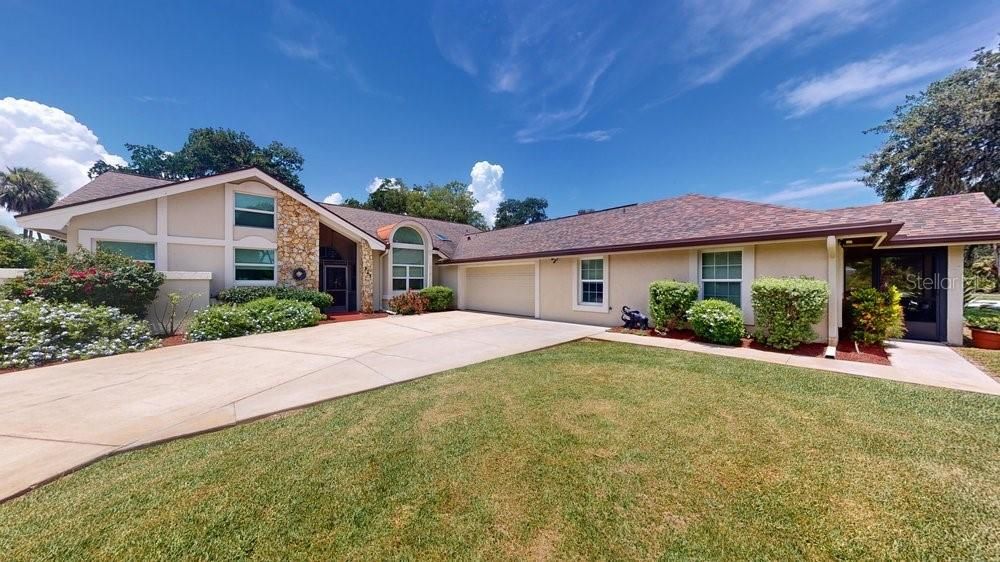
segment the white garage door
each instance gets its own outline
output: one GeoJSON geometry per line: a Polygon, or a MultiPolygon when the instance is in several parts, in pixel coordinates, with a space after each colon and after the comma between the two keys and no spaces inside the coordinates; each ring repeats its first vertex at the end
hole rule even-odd
{"type": "Polygon", "coordinates": [[[534,264],[523,265],[471,267],[466,270],[465,307],[469,310],[528,316],[534,316],[534,286],[534,264]]]}

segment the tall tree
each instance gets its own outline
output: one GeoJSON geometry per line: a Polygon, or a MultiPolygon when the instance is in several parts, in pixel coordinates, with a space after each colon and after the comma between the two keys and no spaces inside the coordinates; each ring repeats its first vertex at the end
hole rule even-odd
{"type": "Polygon", "coordinates": [[[118,167],[99,160],[89,171],[90,177],[95,177],[106,171],[119,169],[145,175],[174,180],[193,179],[253,166],[257,167],[289,187],[304,193],[304,187],[298,176],[303,167],[304,159],[296,149],[275,141],[265,146],[258,146],[246,133],[224,128],[197,128],[191,130],[185,143],[179,151],[171,153],[153,145],[125,144],[131,156],[129,165],[118,167]]]}
{"type": "Polygon", "coordinates": [[[480,229],[487,229],[483,215],[474,209],[477,201],[465,184],[455,180],[444,185],[433,184],[409,186],[399,179],[391,178],[383,180],[379,188],[370,194],[366,202],[362,203],[353,198],[345,201],[345,205],[391,213],[468,224],[480,229]]]}
{"type": "Polygon", "coordinates": [[[527,224],[547,220],[546,210],[548,206],[547,200],[543,198],[528,197],[522,200],[514,199],[507,199],[500,203],[497,209],[494,228],[498,229],[527,224]]]}
{"type": "Polygon", "coordinates": [[[972,58],[975,66],[959,70],[945,78],[929,85],[925,92],[908,98],[885,123],[867,131],[887,135],[887,139],[877,151],[867,156],[861,168],[865,174],[861,181],[873,188],[883,200],[888,201],[972,192],[984,192],[995,202],[1000,196],[1000,51],[979,49],[972,58]]]}
{"type": "MultiPolygon", "coordinates": [[[[4,172],[0,172],[0,204],[10,212],[17,214],[30,212],[48,208],[60,197],[54,182],[43,173],[26,167],[13,167],[4,172]]],[[[23,236],[27,237],[31,234],[28,229],[24,229],[23,236]]]]}

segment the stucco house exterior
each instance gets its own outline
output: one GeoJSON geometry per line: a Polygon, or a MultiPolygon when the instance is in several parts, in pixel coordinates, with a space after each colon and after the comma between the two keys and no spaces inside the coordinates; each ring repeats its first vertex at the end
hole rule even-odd
{"type": "Polygon", "coordinates": [[[825,280],[832,291],[827,315],[816,328],[821,340],[834,345],[846,318],[844,295],[852,287],[892,282],[904,290],[908,337],[962,344],[963,251],[967,245],[1000,241],[1000,212],[984,194],[969,194],[825,211],[816,211],[695,194],[624,206],[484,233],[471,226],[319,203],[291,189],[257,169],[252,168],[178,182],[114,172],[105,173],[45,210],[16,217],[19,226],[66,240],[69,250],[110,248],[149,262],[166,273],[171,286],[213,295],[227,286],[288,284],[331,292],[339,310],[379,311],[394,294],[437,284],[455,289],[459,308],[599,325],[617,326],[622,305],[648,310],[648,283],[662,278],[698,283],[703,298],[723,298],[741,307],[746,324],[754,325],[749,288],[755,278],[767,276],[806,276],[825,280]]]}

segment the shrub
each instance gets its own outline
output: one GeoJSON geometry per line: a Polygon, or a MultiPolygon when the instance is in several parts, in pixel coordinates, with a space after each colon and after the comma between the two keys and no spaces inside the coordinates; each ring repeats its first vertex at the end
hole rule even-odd
{"type": "Polygon", "coordinates": [[[684,325],[687,312],[698,298],[698,286],[693,283],[679,282],[671,280],[660,280],[649,284],[649,315],[657,329],[676,329],[684,325]]]}
{"type": "Polygon", "coordinates": [[[333,305],[333,298],[330,294],[316,290],[279,286],[250,286],[248,287],[234,287],[221,290],[217,297],[220,302],[232,304],[240,304],[263,298],[272,297],[282,300],[291,300],[307,302],[322,310],[328,308],[333,305]]]}
{"type": "Polygon", "coordinates": [[[756,323],[755,338],[766,344],[779,349],[792,349],[802,344],[814,341],[816,336],[812,326],[821,320],[826,309],[828,301],[828,290],[826,282],[809,278],[759,278],[751,284],[751,297],[756,323]]]}
{"type": "Polygon", "coordinates": [[[739,343],[745,332],[741,310],[730,302],[714,299],[709,299],[696,302],[687,312],[688,321],[697,336],[711,342],[729,345],[734,345],[739,343]]]}
{"type": "Polygon", "coordinates": [[[19,237],[6,237],[0,236],[0,268],[31,268],[43,262],[55,260],[65,253],[65,246],[62,242],[47,240],[36,240],[19,237]]]}
{"type": "Polygon", "coordinates": [[[427,299],[427,310],[431,312],[438,312],[452,309],[454,306],[454,292],[451,288],[444,286],[431,286],[420,291],[420,295],[427,299]]]}
{"type": "Polygon", "coordinates": [[[427,311],[428,307],[428,298],[415,291],[407,291],[392,298],[389,302],[389,309],[397,314],[404,315],[421,314],[427,311]]]}
{"type": "Polygon", "coordinates": [[[159,343],[150,333],[148,325],[129,316],[116,309],[107,307],[93,307],[80,303],[55,303],[38,300],[21,301],[13,300],[0,300],[0,368],[36,366],[47,362],[89,358],[143,350],[156,347],[159,343]]]}
{"type": "Polygon", "coordinates": [[[164,280],[163,274],[155,271],[153,266],[116,253],[102,252],[94,253],[84,250],[79,250],[71,254],[37,264],[21,278],[9,282],[3,286],[4,291],[10,298],[39,298],[53,302],[84,303],[93,306],[110,306],[137,317],[144,317],[147,307],[151,304],[164,280]]]}
{"type": "Polygon", "coordinates": [[[893,286],[889,286],[886,290],[882,291],[872,288],[855,289],[848,294],[851,306],[853,327],[852,338],[856,341],[867,344],[882,344],[887,339],[900,337],[904,334],[903,311],[900,302],[900,292],[893,286]]]}
{"type": "Polygon", "coordinates": [[[266,297],[243,304],[223,304],[196,312],[185,337],[192,341],[203,341],[230,338],[259,333],[274,332],[313,326],[325,317],[316,307],[307,302],[266,297]]]}
{"type": "Polygon", "coordinates": [[[978,308],[969,307],[964,310],[965,323],[971,328],[1000,332],[1000,311],[994,309],[978,308]]]}

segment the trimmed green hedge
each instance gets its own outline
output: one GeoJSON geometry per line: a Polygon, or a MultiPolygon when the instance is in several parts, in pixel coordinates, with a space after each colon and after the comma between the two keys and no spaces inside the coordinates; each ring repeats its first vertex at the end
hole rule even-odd
{"type": "Polygon", "coordinates": [[[315,306],[303,301],[277,299],[273,297],[266,297],[242,304],[225,304],[214,306],[196,313],[185,336],[192,341],[203,341],[230,338],[259,333],[275,332],[313,326],[326,317],[315,306]]]}
{"type": "Polygon", "coordinates": [[[745,328],[741,310],[730,302],[716,299],[709,299],[696,302],[687,312],[688,321],[696,335],[710,342],[731,345],[737,345],[745,333],[745,328]]]}
{"type": "Polygon", "coordinates": [[[330,294],[315,290],[281,286],[241,286],[221,290],[216,298],[221,302],[231,304],[241,304],[264,298],[271,297],[281,300],[291,300],[307,302],[322,310],[333,305],[333,298],[330,294]]]}
{"type": "Polygon", "coordinates": [[[696,301],[699,293],[698,286],[693,283],[681,282],[670,280],[658,280],[649,285],[649,315],[656,329],[676,329],[684,326],[687,312],[696,301]]]}
{"type": "Polygon", "coordinates": [[[454,303],[455,299],[454,292],[450,287],[436,285],[422,289],[419,294],[427,299],[427,311],[434,312],[445,311],[454,308],[454,303]]]}
{"type": "Polygon", "coordinates": [[[29,367],[51,362],[106,356],[149,349],[159,345],[159,341],[150,334],[149,325],[111,307],[94,307],[81,303],[56,303],[39,300],[0,300],[0,368],[29,367]]]}
{"type": "Polygon", "coordinates": [[[826,282],[810,278],[759,278],[751,284],[751,298],[755,319],[755,337],[758,341],[779,349],[792,349],[802,344],[815,341],[816,335],[812,327],[821,320],[828,304],[828,287],[826,282]]]}
{"type": "Polygon", "coordinates": [[[0,236],[0,268],[30,268],[42,263],[58,259],[66,253],[66,247],[64,243],[53,240],[36,240],[13,236],[0,236]]]}
{"type": "Polygon", "coordinates": [[[903,312],[900,302],[900,293],[896,287],[890,286],[885,291],[880,291],[873,288],[862,288],[850,292],[849,297],[851,306],[853,327],[852,338],[856,341],[867,344],[882,344],[886,339],[902,337],[905,332],[903,312]]]}

